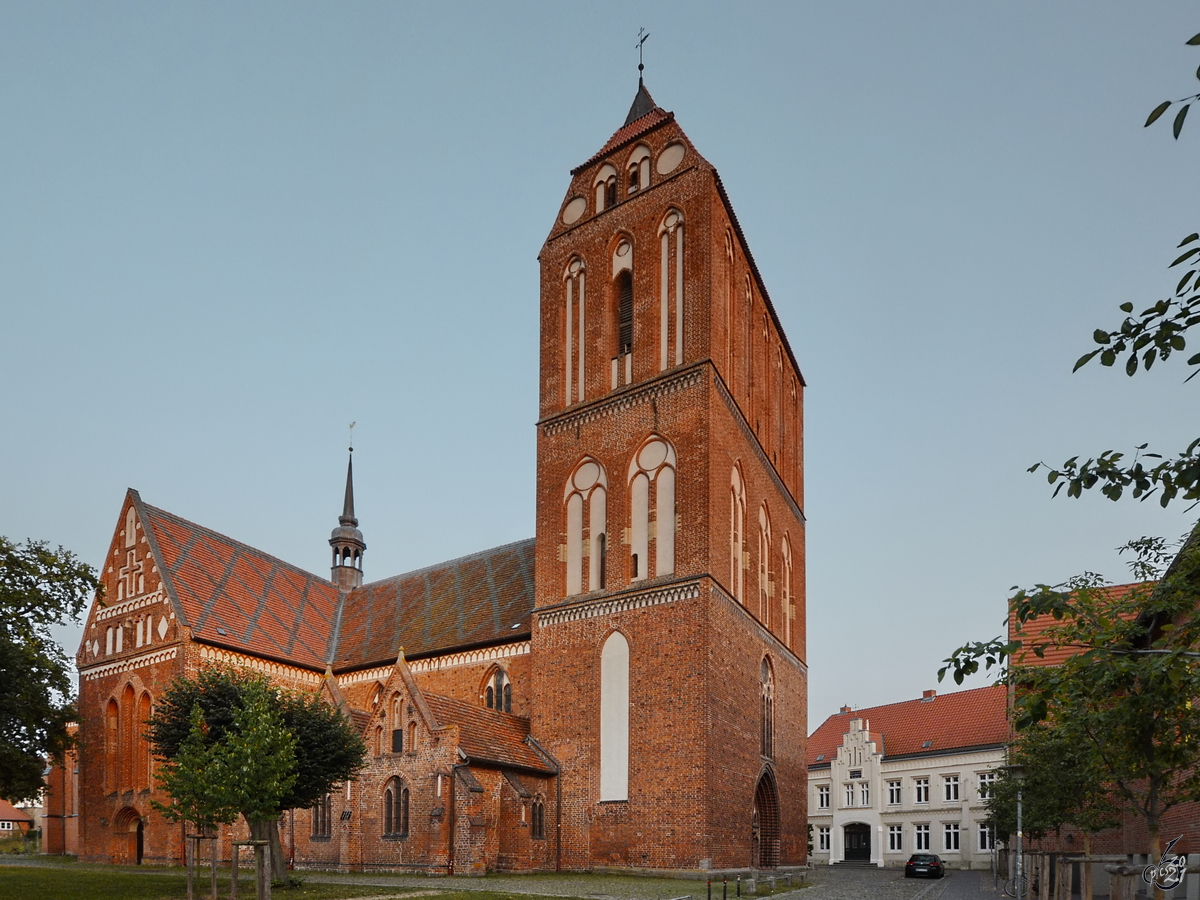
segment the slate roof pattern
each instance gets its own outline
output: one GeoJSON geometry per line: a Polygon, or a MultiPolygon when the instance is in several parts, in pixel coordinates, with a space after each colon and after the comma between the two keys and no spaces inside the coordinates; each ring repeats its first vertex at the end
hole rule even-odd
{"type": "Polygon", "coordinates": [[[362,586],[350,593],[345,601],[333,663],[337,670],[394,662],[401,648],[410,659],[460,647],[522,639],[530,636],[534,594],[534,542],[532,538],[494,548],[362,586]]]}
{"type": "Polygon", "coordinates": [[[882,738],[882,749],[885,759],[900,756],[943,753],[954,749],[1005,744],[1009,738],[1005,685],[995,685],[940,695],[928,700],[918,699],[837,714],[829,717],[810,735],[808,743],[808,764],[810,768],[827,766],[835,756],[852,719],[866,719],[873,738],[882,738]],[[932,742],[930,747],[922,746],[927,740],[932,742]]]}
{"type": "Polygon", "coordinates": [[[424,694],[426,701],[439,725],[458,725],[460,730],[459,746],[472,762],[482,762],[551,774],[554,769],[524,740],[530,733],[529,719],[470,705],[441,695],[424,694]]]}
{"type": "Polygon", "coordinates": [[[162,560],[164,582],[181,607],[188,626],[196,638],[204,642],[313,668],[323,668],[333,627],[338,592],[332,583],[233,539],[165,511],[139,502],[138,513],[162,560]]]}

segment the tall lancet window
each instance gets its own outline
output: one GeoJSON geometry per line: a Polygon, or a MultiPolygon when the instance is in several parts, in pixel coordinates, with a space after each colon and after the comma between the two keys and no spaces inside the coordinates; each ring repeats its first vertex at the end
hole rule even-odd
{"type": "Polygon", "coordinates": [[[674,448],[664,439],[655,435],[646,440],[634,456],[629,467],[629,476],[631,504],[631,581],[671,574],[675,569],[675,492],[677,462],[674,448]],[[654,541],[654,566],[651,572],[650,541],[654,541]],[[651,495],[653,490],[654,520],[650,519],[651,495]]]}
{"type": "Polygon", "coordinates": [[[772,533],[770,517],[767,507],[764,503],[759,510],[759,559],[758,572],[759,618],[769,629],[773,629],[776,624],[773,612],[774,587],[771,563],[771,537],[772,533]]]}
{"type": "Polygon", "coordinates": [[[581,259],[574,257],[568,265],[564,276],[565,286],[564,406],[585,400],[585,299],[586,281],[585,268],[581,259]]]}
{"type": "Polygon", "coordinates": [[[734,266],[734,248],[732,232],[727,230],[725,238],[726,269],[725,276],[727,372],[725,381],[730,392],[736,394],[735,380],[737,333],[737,311],[734,266]]]}
{"type": "Polygon", "coordinates": [[[730,496],[731,500],[730,535],[730,573],[729,588],[737,599],[744,604],[744,572],[746,555],[745,540],[745,522],[746,510],[745,487],[739,469],[736,465],[732,470],[730,496]]]}
{"type": "Polygon", "coordinates": [[[773,671],[769,660],[764,657],[761,663],[761,755],[768,758],[774,758],[774,684],[773,671]]]}
{"type": "Polygon", "coordinates": [[[628,800],[629,748],[630,653],[628,642],[620,632],[613,632],[605,642],[601,654],[600,731],[600,801],[628,800]]]}
{"type": "Polygon", "coordinates": [[[788,647],[792,648],[793,624],[796,616],[795,602],[792,590],[793,565],[791,545],[789,537],[785,534],[782,544],[782,602],[785,628],[784,641],[788,647]]]}
{"type": "Polygon", "coordinates": [[[616,338],[612,363],[612,385],[614,389],[621,384],[629,384],[632,380],[632,359],[634,339],[633,246],[628,239],[620,239],[614,248],[612,259],[611,324],[612,332],[616,338]]]}
{"type": "Polygon", "coordinates": [[[617,199],[617,171],[613,166],[607,164],[598,171],[594,184],[596,213],[598,213],[616,205],[617,199]]]}
{"type": "Polygon", "coordinates": [[[670,365],[680,365],[683,358],[683,252],[684,230],[682,213],[672,208],[666,215],[660,228],[661,258],[660,287],[660,370],[665,369],[670,365]],[[670,325],[672,306],[672,287],[673,291],[673,313],[674,329],[670,325]],[[672,330],[674,339],[673,355],[670,346],[672,330]],[[674,245],[674,265],[672,266],[672,245],[674,245]]]}
{"type": "Polygon", "coordinates": [[[591,457],[585,457],[576,467],[566,485],[564,496],[566,519],[566,544],[563,558],[566,564],[566,592],[568,596],[584,592],[584,559],[587,559],[587,577],[588,591],[606,588],[607,574],[606,500],[607,478],[603,466],[591,457]],[[584,531],[585,521],[588,527],[586,537],[584,531]]]}

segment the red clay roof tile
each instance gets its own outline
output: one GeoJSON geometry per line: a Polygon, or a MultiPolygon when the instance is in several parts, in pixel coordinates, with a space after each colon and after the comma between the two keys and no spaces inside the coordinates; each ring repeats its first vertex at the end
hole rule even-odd
{"type": "Polygon", "coordinates": [[[810,767],[827,765],[834,758],[852,719],[866,719],[873,738],[882,741],[880,748],[886,758],[926,753],[935,754],[961,748],[998,745],[1007,742],[1006,689],[1002,684],[935,696],[931,699],[918,699],[837,714],[828,718],[808,739],[808,763],[810,767]],[[932,742],[929,747],[923,746],[926,741],[932,742]]]}
{"type": "Polygon", "coordinates": [[[472,762],[488,763],[547,773],[554,771],[547,763],[525,740],[530,731],[529,719],[478,707],[439,695],[425,694],[425,699],[439,725],[457,725],[460,730],[459,746],[472,762]]]}

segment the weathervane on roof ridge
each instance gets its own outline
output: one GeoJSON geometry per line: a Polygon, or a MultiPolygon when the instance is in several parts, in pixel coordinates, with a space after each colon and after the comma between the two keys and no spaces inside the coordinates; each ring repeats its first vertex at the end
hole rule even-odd
{"type": "Polygon", "coordinates": [[[356,425],[356,421],[352,421],[349,425],[349,432],[350,436],[349,445],[350,443],[349,450],[352,454],[353,450],[353,429],[356,425]]]}
{"type": "Polygon", "coordinates": [[[639,63],[638,67],[639,75],[639,86],[642,82],[642,72],[644,71],[643,54],[643,45],[650,35],[643,27],[639,29],[639,40],[636,47],[639,51],[639,63]]]}

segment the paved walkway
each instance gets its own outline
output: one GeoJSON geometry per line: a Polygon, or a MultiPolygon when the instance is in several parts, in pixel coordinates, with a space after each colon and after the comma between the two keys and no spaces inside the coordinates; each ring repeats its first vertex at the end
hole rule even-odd
{"type": "Polygon", "coordinates": [[[999,900],[1003,895],[992,890],[991,872],[950,870],[943,879],[906,879],[901,868],[862,868],[818,866],[812,871],[809,888],[775,896],[798,900],[999,900]]]}

